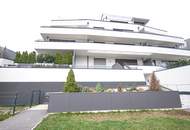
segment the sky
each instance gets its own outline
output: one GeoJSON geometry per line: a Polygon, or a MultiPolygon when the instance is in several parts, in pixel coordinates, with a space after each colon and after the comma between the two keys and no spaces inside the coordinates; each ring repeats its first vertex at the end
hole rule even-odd
{"type": "Polygon", "coordinates": [[[35,40],[42,39],[40,35],[40,26],[48,25],[52,19],[85,18],[100,19],[102,13],[124,16],[146,18],[150,19],[150,22],[146,25],[166,30],[172,34],[185,38],[190,38],[190,0],[92,0],[30,0],[0,0],[0,46],[6,47],[15,51],[34,51],[34,44],[35,40]]]}

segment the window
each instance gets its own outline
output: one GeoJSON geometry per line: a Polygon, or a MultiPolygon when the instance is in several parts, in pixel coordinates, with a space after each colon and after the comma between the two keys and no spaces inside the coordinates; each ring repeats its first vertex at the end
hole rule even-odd
{"type": "Polygon", "coordinates": [[[137,65],[137,60],[135,59],[116,59],[116,63],[118,63],[123,66],[128,65],[137,65]]]}
{"type": "Polygon", "coordinates": [[[106,59],[104,58],[94,58],[94,66],[100,68],[102,68],[106,66],[106,59]]]}

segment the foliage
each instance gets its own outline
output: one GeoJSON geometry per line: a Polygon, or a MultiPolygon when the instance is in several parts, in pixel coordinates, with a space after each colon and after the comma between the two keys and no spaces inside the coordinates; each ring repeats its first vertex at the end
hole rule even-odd
{"type": "Polygon", "coordinates": [[[70,64],[68,65],[72,64],[72,52],[70,51],[65,53],[64,52],[63,58],[64,64],[70,64]]]}
{"type": "Polygon", "coordinates": [[[14,61],[15,63],[19,63],[32,64],[37,62],[38,63],[48,63],[63,64],[72,64],[72,52],[70,51],[63,54],[59,53],[55,53],[57,54],[55,56],[48,54],[42,54],[36,55],[36,52],[33,52],[29,53],[26,51],[22,52],[23,53],[19,52],[16,52],[16,56],[14,61]]]}
{"type": "Polygon", "coordinates": [[[44,63],[45,59],[43,54],[39,54],[38,56],[37,54],[37,62],[40,63],[44,63]]]}
{"type": "Polygon", "coordinates": [[[169,63],[167,67],[170,68],[174,68],[187,65],[190,65],[190,60],[185,60],[181,59],[183,60],[179,60],[175,62],[169,63]]]}
{"type": "Polygon", "coordinates": [[[31,52],[30,54],[29,52],[28,59],[28,63],[36,63],[36,53],[35,52],[31,52]]]}
{"type": "Polygon", "coordinates": [[[36,63],[36,53],[34,52],[29,53],[26,51],[22,52],[23,53],[19,52],[16,52],[16,56],[14,62],[17,63],[36,63]]]}
{"type": "Polygon", "coordinates": [[[54,63],[55,59],[56,58],[52,55],[48,54],[39,54],[37,57],[37,62],[40,63],[54,63]]]}
{"type": "Polygon", "coordinates": [[[72,64],[72,52],[70,51],[68,52],[63,53],[65,54],[60,53],[56,53],[55,60],[55,64],[72,64]]]}
{"type": "Polygon", "coordinates": [[[21,54],[19,50],[17,53],[16,51],[16,55],[14,61],[16,63],[21,63],[21,54]]]}
{"type": "Polygon", "coordinates": [[[28,52],[26,51],[24,51],[21,56],[21,63],[28,63],[29,59],[28,61],[28,52]]]}
{"type": "Polygon", "coordinates": [[[65,113],[51,114],[40,123],[35,129],[36,130],[63,130],[61,129],[70,130],[189,130],[190,128],[190,113],[182,111],[183,110],[157,111],[159,110],[150,111],[146,110],[148,111],[135,111],[121,112],[91,113],[65,113]],[[150,115],[155,115],[153,116],[150,115]]]}
{"type": "Polygon", "coordinates": [[[47,54],[45,54],[44,57],[44,62],[47,63],[54,63],[55,59],[55,57],[51,55],[47,54]]]}
{"type": "Polygon", "coordinates": [[[63,64],[64,62],[63,57],[61,53],[56,53],[55,58],[55,64],[63,64]]]}
{"type": "Polygon", "coordinates": [[[5,114],[0,114],[0,121],[2,121],[10,117],[11,116],[10,113],[3,113],[5,114]]]}
{"type": "Polygon", "coordinates": [[[96,92],[103,92],[104,90],[101,84],[102,83],[97,83],[96,86],[96,92]]]}
{"type": "Polygon", "coordinates": [[[77,85],[75,80],[75,76],[74,73],[72,69],[71,68],[68,74],[67,79],[67,80],[64,85],[64,92],[80,92],[81,90],[77,85]]]}
{"type": "Polygon", "coordinates": [[[122,89],[119,85],[117,89],[118,92],[122,92],[122,89]]]}
{"type": "Polygon", "coordinates": [[[154,91],[159,91],[160,89],[159,79],[158,81],[154,72],[153,72],[150,77],[150,81],[149,90],[154,91]]]}

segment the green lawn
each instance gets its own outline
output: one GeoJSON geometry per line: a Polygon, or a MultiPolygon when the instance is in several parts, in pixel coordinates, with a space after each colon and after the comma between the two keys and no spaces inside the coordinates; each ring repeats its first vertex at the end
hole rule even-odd
{"type": "MultiPolygon", "coordinates": [[[[12,106],[0,106],[0,121],[2,121],[12,116],[13,108],[12,106]]],[[[15,115],[16,114],[22,111],[27,108],[29,107],[25,106],[17,106],[15,111],[15,115]]]]}
{"type": "Polygon", "coordinates": [[[35,130],[190,130],[190,113],[182,111],[183,110],[172,110],[168,111],[142,111],[134,112],[136,111],[130,112],[120,112],[98,113],[64,113],[52,114],[50,115],[39,124],[35,130]]]}

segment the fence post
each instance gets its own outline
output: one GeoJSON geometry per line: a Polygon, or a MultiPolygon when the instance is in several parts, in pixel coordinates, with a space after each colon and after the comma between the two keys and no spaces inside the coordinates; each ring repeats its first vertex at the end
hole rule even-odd
{"type": "Polygon", "coordinates": [[[32,107],[33,101],[33,94],[34,90],[33,89],[31,98],[30,103],[30,109],[32,107]]]}
{"type": "Polygon", "coordinates": [[[40,105],[41,95],[41,90],[39,90],[39,103],[40,105]]]}
{"type": "Polygon", "coordinates": [[[18,94],[16,93],[14,100],[13,112],[13,116],[15,113],[17,101],[17,98],[18,94]]]}

